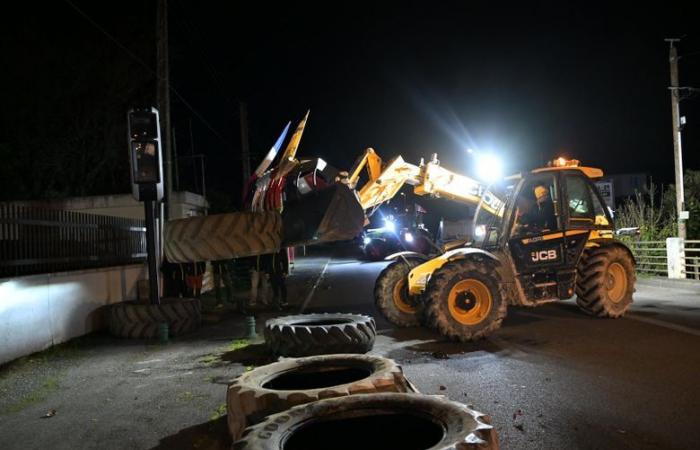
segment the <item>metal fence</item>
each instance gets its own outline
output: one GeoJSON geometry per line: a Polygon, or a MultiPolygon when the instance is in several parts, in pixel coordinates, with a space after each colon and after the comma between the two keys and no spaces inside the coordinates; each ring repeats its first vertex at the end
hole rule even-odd
{"type": "Polygon", "coordinates": [[[684,275],[688,278],[700,280],[700,240],[686,240],[684,243],[684,269],[684,275]]]}
{"type": "MultiPolygon", "coordinates": [[[[667,245],[666,241],[627,241],[637,261],[637,271],[645,274],[659,276],[668,276],[668,262],[667,245]]],[[[683,257],[681,257],[681,272],[686,278],[700,280],[700,240],[685,240],[683,248],[683,257]]]]}
{"type": "Polygon", "coordinates": [[[146,259],[145,225],[143,220],[130,219],[32,207],[8,203],[0,203],[0,278],[42,273],[46,273],[139,263],[146,259]]]}
{"type": "Polygon", "coordinates": [[[650,275],[663,276],[668,276],[667,258],[666,241],[632,241],[629,244],[637,263],[637,272],[650,275]]]}

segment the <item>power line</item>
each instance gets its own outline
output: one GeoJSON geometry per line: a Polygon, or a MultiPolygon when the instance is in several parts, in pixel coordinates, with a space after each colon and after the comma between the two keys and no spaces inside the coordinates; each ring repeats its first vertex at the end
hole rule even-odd
{"type": "MultiPolygon", "coordinates": [[[[158,79],[160,78],[156,72],[145,62],[106,30],[72,2],[69,0],[63,0],[86,20],[106,36],[110,40],[121,49],[158,79]]],[[[202,114],[195,110],[187,100],[170,84],[169,89],[210,131],[224,143],[226,143],[226,141],[220,133],[204,118],[202,114]]]]}
{"type": "MultiPolygon", "coordinates": [[[[223,94],[226,90],[222,78],[220,71],[210,62],[211,60],[205,41],[202,37],[203,36],[194,22],[189,20],[186,7],[183,1],[181,0],[178,3],[182,12],[178,18],[180,22],[184,27],[187,32],[189,40],[193,50],[200,50],[196,52],[200,58],[212,79],[216,83],[223,94]],[[199,42],[199,47],[196,46],[199,42]]],[[[233,100],[228,95],[221,95],[234,111],[238,109],[237,101],[233,100]]]]}

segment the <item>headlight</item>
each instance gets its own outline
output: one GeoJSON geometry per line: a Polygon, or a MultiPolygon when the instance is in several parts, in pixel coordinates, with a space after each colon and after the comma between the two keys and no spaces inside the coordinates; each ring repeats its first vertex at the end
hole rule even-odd
{"type": "Polygon", "coordinates": [[[412,233],[408,232],[406,234],[405,232],[404,238],[407,243],[411,243],[414,241],[414,237],[413,237],[412,233]]]}
{"type": "Polygon", "coordinates": [[[395,232],[396,230],[396,226],[394,222],[392,220],[388,219],[384,219],[385,225],[385,229],[391,232],[395,232]]]}
{"type": "Polygon", "coordinates": [[[482,238],[485,236],[486,232],[486,230],[485,225],[479,225],[475,227],[474,233],[477,238],[482,238]]]}
{"type": "Polygon", "coordinates": [[[371,238],[367,237],[364,237],[363,239],[363,243],[364,245],[368,245],[371,241],[371,238]]]}

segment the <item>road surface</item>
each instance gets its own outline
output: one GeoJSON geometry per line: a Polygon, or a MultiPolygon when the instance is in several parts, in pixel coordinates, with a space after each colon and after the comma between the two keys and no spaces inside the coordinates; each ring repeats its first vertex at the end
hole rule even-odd
{"type": "Polygon", "coordinates": [[[643,280],[638,284],[633,311],[624,318],[615,320],[592,318],[579,311],[573,299],[534,308],[510,308],[502,328],[491,337],[474,343],[445,342],[438,334],[420,328],[396,329],[381,318],[374,307],[372,292],[375,278],[386,264],[361,262],[351,257],[320,257],[310,260],[319,274],[304,300],[306,312],[333,311],[366,313],[375,316],[380,334],[373,352],[399,360],[412,382],[424,393],[445,395],[491,415],[504,449],[683,449],[700,448],[700,284],[667,285],[661,281],[643,280]]]}

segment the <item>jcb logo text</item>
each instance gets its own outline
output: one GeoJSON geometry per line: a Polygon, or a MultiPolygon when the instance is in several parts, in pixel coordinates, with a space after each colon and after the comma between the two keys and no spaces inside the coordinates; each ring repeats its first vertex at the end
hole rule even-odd
{"type": "Polygon", "coordinates": [[[557,258],[556,250],[552,249],[550,250],[546,250],[531,252],[531,257],[533,262],[546,261],[553,260],[557,258]]]}

